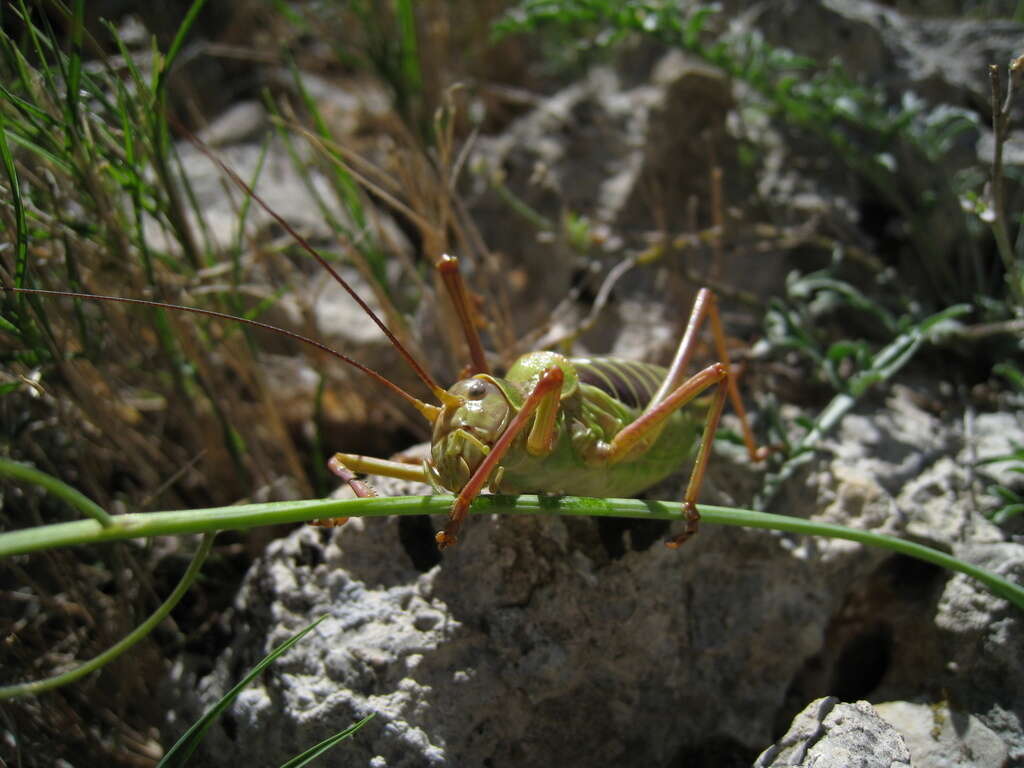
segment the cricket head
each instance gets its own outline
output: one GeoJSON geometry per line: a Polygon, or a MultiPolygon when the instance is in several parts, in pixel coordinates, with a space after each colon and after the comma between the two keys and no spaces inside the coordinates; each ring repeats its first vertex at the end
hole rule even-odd
{"type": "Polygon", "coordinates": [[[458,400],[442,407],[433,427],[431,454],[432,472],[437,483],[447,489],[456,492],[460,491],[490,452],[494,444],[506,429],[515,411],[505,391],[491,375],[480,374],[460,381],[446,391],[458,400]]]}

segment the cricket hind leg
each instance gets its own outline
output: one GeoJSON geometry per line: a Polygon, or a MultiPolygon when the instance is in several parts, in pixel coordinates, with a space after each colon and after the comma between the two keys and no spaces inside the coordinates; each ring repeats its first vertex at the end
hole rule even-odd
{"type": "Polygon", "coordinates": [[[682,338],[664,381],[647,406],[647,411],[654,409],[685,381],[687,366],[696,348],[697,338],[705,320],[710,324],[717,361],[724,366],[727,372],[727,390],[729,399],[740,421],[743,440],[751,462],[763,460],[773,451],[771,447],[759,446],[750,424],[738,387],[726,343],[726,339],[718,308],[716,295],[707,288],[701,288],[697,294],[682,338]]]}
{"type": "Polygon", "coordinates": [[[728,382],[732,378],[727,370],[724,378],[719,381],[714,397],[708,410],[704,429],[698,449],[698,454],[683,499],[683,517],[684,529],[665,543],[671,548],[678,548],[696,533],[699,528],[700,516],[696,503],[710,457],[713,441],[720,419],[729,387],[728,382]]]}
{"type": "Polygon", "coordinates": [[[705,420],[704,431],[700,441],[695,462],[683,499],[683,511],[684,531],[666,543],[671,547],[678,547],[698,531],[700,518],[696,503],[710,457],[713,442],[728,393],[729,371],[723,363],[713,363],[676,387],[660,402],[650,407],[639,417],[620,431],[608,445],[603,458],[611,464],[629,455],[637,445],[657,432],[666,419],[675,411],[685,406],[711,387],[716,388],[705,420]]]}
{"type": "Polygon", "coordinates": [[[751,461],[760,461],[768,456],[771,449],[757,445],[733,375],[715,295],[703,287],[697,294],[683,337],[664,381],[641,416],[621,430],[610,443],[606,455],[610,462],[621,460],[640,442],[655,433],[672,412],[683,407],[712,386],[716,389],[708,409],[696,459],[683,498],[683,531],[665,543],[676,549],[698,532],[700,517],[696,504],[709,461],[713,442],[727,398],[731,401],[740,420],[745,445],[751,461]],[[705,320],[710,322],[716,353],[720,360],[687,379],[686,369],[695,349],[698,335],[705,320]]]}
{"type": "Polygon", "coordinates": [[[471,363],[459,378],[466,378],[479,373],[490,373],[479,335],[476,313],[460,271],[458,258],[445,254],[436,262],[435,267],[446,289],[459,322],[467,347],[471,363]]]}

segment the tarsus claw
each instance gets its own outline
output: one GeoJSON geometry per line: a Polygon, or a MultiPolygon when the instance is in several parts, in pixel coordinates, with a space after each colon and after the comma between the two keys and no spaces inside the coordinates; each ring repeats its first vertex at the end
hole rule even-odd
{"type": "Polygon", "coordinates": [[[435,539],[440,550],[443,550],[457,543],[457,537],[444,531],[440,531],[436,535],[435,539]]]}
{"type": "Polygon", "coordinates": [[[681,533],[665,542],[666,546],[673,549],[677,549],[698,532],[701,517],[694,502],[684,502],[683,508],[684,514],[684,528],[681,533]]]}

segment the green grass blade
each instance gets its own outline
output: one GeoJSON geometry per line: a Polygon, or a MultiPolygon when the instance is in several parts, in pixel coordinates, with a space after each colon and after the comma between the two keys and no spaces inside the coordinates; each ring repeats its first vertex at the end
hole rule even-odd
{"type": "Polygon", "coordinates": [[[292,78],[315,127],[315,135],[322,139],[317,145],[329,160],[328,166],[324,170],[333,189],[336,198],[352,222],[352,227],[342,223],[325,202],[313,181],[307,164],[301,158],[275,105],[267,99],[268,109],[277,119],[277,131],[305,187],[330,227],[343,236],[349,243],[348,254],[360,270],[374,282],[373,289],[384,307],[390,323],[402,327],[402,318],[394,306],[393,290],[387,274],[387,255],[378,242],[365,208],[359,186],[348,169],[344,158],[332,147],[333,141],[329,128],[315,100],[308,91],[297,67],[290,61],[292,78]]]}
{"type": "Polygon", "coordinates": [[[281,768],[302,768],[310,763],[317,757],[329,750],[342,741],[351,737],[372,719],[376,713],[371,714],[340,732],[332,736],[282,764],[281,768]]]}
{"type": "Polygon", "coordinates": [[[204,536],[188,568],[173,592],[147,619],[124,638],[113,646],[80,666],[59,675],[43,680],[0,687],[0,700],[22,696],[36,695],[73,682],[85,676],[109,663],[147,636],[156,626],[166,618],[192,585],[212,547],[215,534],[210,533],[204,536]]]}
{"type": "MultiPolygon", "coordinates": [[[[397,0],[395,8],[401,43],[400,48],[400,65],[402,84],[407,102],[417,101],[422,93],[422,73],[420,67],[416,29],[414,3],[410,0],[397,0]]],[[[409,111],[408,119],[413,120],[417,117],[413,103],[407,103],[409,111]]]]}
{"type": "Polygon", "coordinates": [[[0,475],[42,487],[50,493],[60,498],[85,515],[91,518],[104,528],[110,528],[114,523],[114,519],[104,510],[77,490],[56,478],[33,467],[6,459],[0,457],[0,475]]]}
{"type": "Polygon", "coordinates": [[[21,20],[24,25],[33,50],[39,63],[39,72],[42,76],[48,92],[52,94],[58,92],[57,84],[50,67],[47,62],[49,58],[47,54],[51,49],[49,40],[40,35],[40,31],[32,21],[33,15],[29,10],[24,0],[18,0],[18,10],[16,14],[21,20]]]}
{"type": "Polygon", "coordinates": [[[178,768],[185,765],[191,755],[198,746],[205,733],[213,723],[227,708],[248,684],[260,674],[275,660],[302,639],[327,617],[323,615],[307,627],[274,649],[249,671],[247,675],[229,691],[195,723],[187,731],[164,756],[156,768],[178,768]]]}
{"type": "MultiPolygon", "coordinates": [[[[356,231],[352,232],[338,221],[321,201],[320,196],[311,182],[308,172],[300,173],[305,184],[325,215],[330,217],[332,226],[342,231],[352,242],[358,242],[360,232],[365,229],[367,221],[358,185],[348,172],[343,159],[330,149],[329,145],[324,147],[333,161],[330,167],[330,175],[338,198],[356,226],[356,231]]],[[[289,67],[293,82],[310,116],[317,134],[328,141],[332,139],[330,130],[320,111],[316,101],[309,92],[294,61],[289,59],[289,67]]],[[[282,125],[279,131],[298,170],[303,171],[303,167],[282,125]]],[[[275,107],[273,114],[279,114],[275,107]]]]}
{"type": "Polygon", "coordinates": [[[166,112],[167,79],[187,35],[206,0],[194,0],[178,29],[170,47],[165,55],[155,54],[154,78],[152,90],[152,106],[150,120],[150,139],[152,146],[152,163],[167,196],[168,205],[166,213],[191,269],[199,269],[201,261],[198,248],[194,241],[180,194],[170,169],[169,160],[172,151],[166,112]]]}
{"type": "Polygon", "coordinates": [[[184,44],[185,40],[199,13],[205,4],[207,0],[194,0],[178,28],[172,43],[163,57],[155,85],[154,91],[157,96],[157,100],[161,102],[165,92],[167,79],[172,67],[184,44]]]}
{"type": "Polygon", "coordinates": [[[1020,392],[1024,394],[1024,371],[1011,362],[1005,362],[997,364],[993,368],[993,372],[1004,377],[1020,392]]]}
{"type": "Polygon", "coordinates": [[[0,316],[0,330],[8,332],[16,335],[19,334],[19,328],[1,315],[0,316]]]}
{"type": "Polygon", "coordinates": [[[7,133],[7,126],[4,116],[0,112],[0,158],[4,166],[15,214],[15,254],[14,283],[15,287],[24,287],[28,263],[28,231],[26,221],[24,202],[21,194],[18,176],[13,157],[6,139],[7,133]]]}
{"type": "Polygon", "coordinates": [[[64,158],[61,157],[25,136],[24,136],[9,130],[8,136],[11,143],[21,147],[35,154],[46,163],[52,164],[57,169],[66,174],[70,175],[73,171],[71,164],[64,158]]]}
{"type": "Polygon", "coordinates": [[[125,159],[125,165],[130,169],[133,177],[127,188],[132,203],[134,232],[134,238],[139,246],[138,253],[148,284],[155,287],[157,283],[153,267],[153,260],[150,253],[148,240],[145,235],[144,222],[143,181],[134,170],[139,162],[136,149],[137,140],[134,127],[135,123],[130,112],[130,101],[127,90],[119,84],[118,91],[118,112],[122,128],[122,148],[125,159]]]}
{"type": "MultiPolygon", "coordinates": [[[[58,127],[60,123],[38,106],[16,94],[0,82],[0,96],[3,102],[13,107],[32,123],[33,127],[39,130],[58,127]]],[[[17,64],[23,64],[20,59],[20,52],[11,49],[9,41],[4,39],[4,52],[19,58],[15,65],[21,71],[17,64]]],[[[27,88],[28,84],[22,81],[22,88],[27,88]]]]}
{"type": "Polygon", "coordinates": [[[67,63],[65,99],[67,114],[67,125],[73,131],[78,131],[79,121],[80,88],[82,71],[81,51],[84,27],[84,0],[75,0],[73,14],[71,21],[71,48],[67,63]]]}
{"type": "MultiPolygon", "coordinates": [[[[103,24],[117,47],[122,61],[128,73],[133,92],[140,93],[145,93],[147,89],[145,79],[135,62],[131,52],[123,40],[117,26],[108,20],[103,20],[103,24]]],[[[114,78],[114,82],[121,83],[122,78],[114,78]]]]}
{"type": "MultiPolygon", "coordinates": [[[[245,246],[246,225],[253,203],[252,197],[244,194],[238,214],[234,243],[231,248],[229,256],[231,261],[231,282],[232,290],[227,296],[228,302],[235,314],[241,314],[245,310],[237,293],[242,280],[242,257],[245,246]]],[[[251,177],[247,180],[250,189],[257,189],[270,149],[270,141],[269,136],[261,145],[259,155],[251,177]]]]}

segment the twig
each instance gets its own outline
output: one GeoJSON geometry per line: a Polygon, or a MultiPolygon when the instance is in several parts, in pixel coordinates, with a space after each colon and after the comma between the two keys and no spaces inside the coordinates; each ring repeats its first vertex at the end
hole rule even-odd
{"type": "Polygon", "coordinates": [[[1004,264],[1011,297],[1019,311],[1024,311],[1024,279],[1010,240],[1005,213],[1005,186],[1003,174],[1003,148],[1009,133],[1010,111],[1015,88],[1024,69],[1024,55],[1011,61],[1008,80],[1004,95],[1000,65],[989,65],[992,105],[992,120],[994,139],[991,186],[993,220],[991,225],[998,250],[1004,264]]]}

